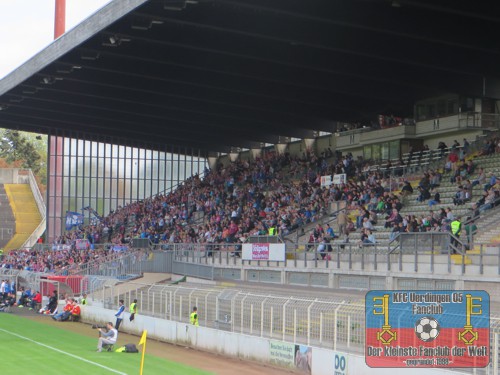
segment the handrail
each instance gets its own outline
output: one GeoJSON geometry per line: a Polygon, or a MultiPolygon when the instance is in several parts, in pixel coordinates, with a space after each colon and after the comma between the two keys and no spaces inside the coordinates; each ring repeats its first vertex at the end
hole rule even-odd
{"type": "Polygon", "coordinates": [[[94,266],[99,266],[104,265],[110,262],[116,261],[126,257],[130,257],[140,251],[140,249],[135,249],[135,251],[131,251],[121,254],[114,253],[107,256],[98,260],[92,260],[86,263],[79,264],[77,268],[73,269],[67,269],[53,273],[58,276],[62,276],[75,275],[86,270],[90,269],[94,266]]]}
{"type": "MultiPolygon", "coordinates": [[[[479,216],[472,216],[468,219],[461,223],[464,228],[467,224],[468,225],[472,224],[480,220],[486,220],[492,216],[496,215],[500,212],[496,205],[500,202],[500,198],[498,198],[494,201],[492,209],[481,211],[479,216]]],[[[474,235],[477,234],[470,231],[468,238],[469,246],[472,248],[474,244],[474,235]]],[[[491,226],[497,224],[495,221],[486,226],[480,226],[483,233],[491,226]]]]}
{"type": "Polygon", "coordinates": [[[388,246],[388,253],[391,254],[395,253],[396,250],[401,247],[400,238],[400,233],[397,233],[395,237],[391,240],[389,241],[388,246]],[[391,250],[391,245],[393,242],[397,242],[397,245],[393,248],[391,250]]]}
{"type": "Polygon", "coordinates": [[[464,244],[459,238],[454,235],[450,233],[450,239],[451,239],[449,243],[450,248],[455,251],[455,253],[462,255],[465,255],[466,250],[465,249],[464,244]]]}

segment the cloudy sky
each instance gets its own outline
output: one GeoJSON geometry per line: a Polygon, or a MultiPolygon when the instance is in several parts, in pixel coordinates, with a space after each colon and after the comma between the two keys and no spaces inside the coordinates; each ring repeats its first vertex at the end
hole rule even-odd
{"type": "MultiPolygon", "coordinates": [[[[20,65],[52,42],[54,30],[54,20],[55,0],[0,0],[0,79],[20,65]]],[[[111,0],[66,0],[66,31],[69,30],[110,1],[111,0]]]]}

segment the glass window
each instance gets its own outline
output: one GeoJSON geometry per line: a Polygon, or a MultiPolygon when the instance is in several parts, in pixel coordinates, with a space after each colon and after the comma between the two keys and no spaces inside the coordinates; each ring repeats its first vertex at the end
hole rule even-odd
{"type": "Polygon", "coordinates": [[[428,104],[427,107],[427,114],[429,118],[433,118],[437,116],[436,115],[435,104],[428,104]]]}
{"type": "Polygon", "coordinates": [[[458,113],[458,104],[456,99],[452,99],[454,100],[448,100],[447,105],[447,111],[448,115],[453,115],[458,113]]]}
{"type": "Polygon", "coordinates": [[[390,159],[389,158],[389,143],[387,142],[383,143],[380,146],[381,159],[384,160],[390,159]]]}
{"type": "Polygon", "coordinates": [[[363,155],[365,160],[371,159],[371,146],[364,146],[363,151],[363,155]]]}
{"type": "Polygon", "coordinates": [[[376,144],[372,145],[372,159],[376,160],[380,160],[381,159],[381,155],[380,144],[376,144]]]}
{"type": "Polygon", "coordinates": [[[437,105],[437,112],[438,116],[444,116],[447,114],[446,101],[444,100],[438,100],[437,105]]]}
{"type": "Polygon", "coordinates": [[[389,157],[391,160],[394,159],[399,159],[400,157],[400,140],[390,141],[389,152],[389,157]]]}
{"type": "MultiPolygon", "coordinates": [[[[204,170],[208,161],[196,155],[177,154],[178,150],[170,146],[163,151],[154,151],[143,149],[61,137],[50,136],[50,153],[48,160],[50,168],[49,187],[47,194],[48,221],[47,232],[49,242],[63,233],[66,210],[79,212],[82,208],[89,205],[104,216],[121,205],[165,191],[194,174],[204,170]]],[[[88,214],[85,221],[88,222],[88,214]]]]}

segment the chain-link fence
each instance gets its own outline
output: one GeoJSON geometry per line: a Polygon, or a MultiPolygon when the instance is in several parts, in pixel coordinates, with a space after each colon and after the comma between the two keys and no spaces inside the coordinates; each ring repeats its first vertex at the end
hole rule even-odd
{"type": "Polygon", "coordinates": [[[362,351],[364,343],[364,303],[360,301],[347,301],[340,298],[311,298],[261,294],[242,290],[209,288],[193,288],[160,284],[150,285],[129,282],[124,285],[115,285],[93,293],[92,298],[102,302],[106,308],[114,309],[121,298],[127,305],[137,298],[140,313],[146,315],[182,322],[189,322],[189,315],[195,305],[198,309],[200,325],[234,332],[284,340],[299,343],[335,348],[339,347],[356,349],[362,351]]]}
{"type": "MultiPolygon", "coordinates": [[[[269,294],[258,291],[204,286],[184,286],[169,284],[147,284],[135,282],[120,283],[117,279],[99,276],[85,276],[81,282],[87,285],[90,304],[102,304],[106,308],[114,310],[118,307],[118,300],[124,300],[126,307],[137,298],[138,314],[185,323],[189,323],[189,316],[193,307],[197,305],[200,325],[207,327],[290,342],[361,354],[365,347],[365,339],[366,315],[364,298],[357,296],[326,296],[319,294],[314,298],[297,291],[296,296],[290,296],[289,291],[274,290],[269,294]]],[[[476,374],[496,374],[499,367],[500,317],[493,312],[490,319],[491,351],[491,363],[484,369],[477,369],[476,374]]],[[[13,275],[12,271],[9,276],[17,277],[18,281],[30,279],[21,271],[13,275]]],[[[457,328],[464,324],[464,315],[455,316],[457,328]]],[[[66,282],[58,282],[60,292],[65,291],[66,282]]],[[[402,315],[396,318],[392,317],[398,321],[406,317],[402,315]]],[[[40,277],[32,283],[44,282],[40,277]]],[[[397,315],[397,311],[390,310],[397,315]]]]}
{"type": "MultiPolygon", "coordinates": [[[[275,291],[271,294],[225,288],[191,287],[158,284],[152,285],[126,283],[127,290],[122,290],[117,286],[110,288],[105,288],[103,293],[96,293],[93,298],[98,300],[102,299],[106,308],[115,309],[119,299],[123,299],[127,305],[134,299],[138,299],[139,313],[180,322],[188,323],[190,311],[197,305],[200,325],[223,330],[296,343],[310,345],[348,352],[363,353],[365,345],[365,305],[363,299],[334,297],[328,298],[293,297],[275,291]]],[[[477,374],[494,374],[499,365],[498,359],[499,355],[500,317],[491,315],[491,362],[486,369],[477,369],[477,374]]],[[[464,320],[464,316],[457,316],[457,325],[464,320]]]]}

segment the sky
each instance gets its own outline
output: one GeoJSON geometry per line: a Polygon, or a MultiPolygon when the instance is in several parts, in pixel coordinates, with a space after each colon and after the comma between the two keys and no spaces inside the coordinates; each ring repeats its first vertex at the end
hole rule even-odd
{"type": "MultiPolygon", "coordinates": [[[[47,46],[53,41],[54,27],[55,0],[0,0],[0,79],[5,76],[47,46]]],[[[68,31],[109,2],[111,0],[66,0],[66,31],[68,31]]]]}

